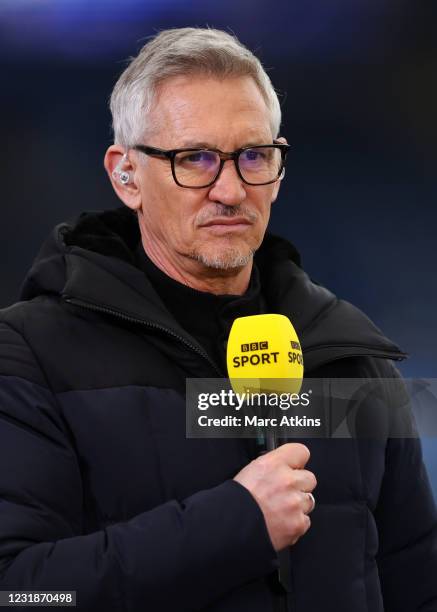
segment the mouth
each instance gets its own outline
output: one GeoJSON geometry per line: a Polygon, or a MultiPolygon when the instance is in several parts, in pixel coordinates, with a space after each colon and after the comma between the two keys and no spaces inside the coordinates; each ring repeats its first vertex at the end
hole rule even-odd
{"type": "Polygon", "coordinates": [[[244,217],[218,217],[210,220],[206,223],[200,226],[203,228],[222,229],[231,231],[244,229],[252,225],[248,219],[244,217]]]}

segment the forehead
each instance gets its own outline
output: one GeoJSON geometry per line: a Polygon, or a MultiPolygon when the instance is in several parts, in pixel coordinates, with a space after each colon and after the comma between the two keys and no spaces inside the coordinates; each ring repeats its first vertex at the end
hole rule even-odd
{"type": "Polygon", "coordinates": [[[211,146],[228,150],[249,144],[270,142],[272,138],[270,123],[270,115],[265,101],[255,81],[250,77],[237,77],[220,79],[204,76],[178,76],[166,80],[159,86],[150,117],[152,129],[151,136],[154,145],[166,148],[175,148],[199,144],[211,146]]]}

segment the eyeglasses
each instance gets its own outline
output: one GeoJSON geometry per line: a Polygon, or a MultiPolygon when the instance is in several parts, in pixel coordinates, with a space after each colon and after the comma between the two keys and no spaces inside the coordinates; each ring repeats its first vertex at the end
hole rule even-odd
{"type": "Polygon", "coordinates": [[[218,179],[226,160],[233,160],[238,174],[242,181],[249,185],[264,185],[272,183],[278,180],[283,172],[287,153],[291,146],[279,143],[244,147],[231,152],[223,152],[217,149],[189,148],[165,150],[140,144],[134,146],[133,149],[150,156],[158,157],[170,160],[173,178],[178,186],[186,188],[203,188],[211,186],[218,179]]]}

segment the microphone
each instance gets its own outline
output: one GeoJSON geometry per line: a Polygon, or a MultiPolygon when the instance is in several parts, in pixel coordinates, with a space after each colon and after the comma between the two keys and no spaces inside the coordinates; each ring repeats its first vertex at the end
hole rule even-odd
{"type": "MultiPolygon", "coordinates": [[[[244,392],[273,394],[290,393],[299,393],[302,385],[304,370],[302,350],[296,331],[288,317],[278,314],[261,314],[236,318],[231,328],[227,346],[227,369],[231,385],[235,393],[240,394],[244,392]]],[[[280,593],[280,605],[286,609],[287,593],[292,592],[290,558],[287,548],[278,553],[278,580],[283,589],[280,593]]],[[[263,436],[264,452],[274,450],[277,446],[275,429],[266,429],[263,436]]]]}
{"type": "Polygon", "coordinates": [[[262,314],[237,318],[234,322],[229,335],[227,347],[227,369],[232,388],[237,393],[250,391],[256,393],[263,392],[268,394],[293,393],[299,393],[302,383],[304,368],[301,346],[296,332],[290,320],[286,316],[279,314],[262,314]]]}

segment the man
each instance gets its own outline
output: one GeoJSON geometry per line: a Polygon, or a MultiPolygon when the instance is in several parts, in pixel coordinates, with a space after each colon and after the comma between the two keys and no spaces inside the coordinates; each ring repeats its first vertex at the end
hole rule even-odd
{"type": "Polygon", "coordinates": [[[24,284],[21,302],[2,311],[0,332],[1,420],[0,588],[4,590],[76,590],[78,609],[114,611],[268,611],[276,609],[347,612],[408,612],[437,610],[436,514],[417,440],[308,440],[303,444],[288,444],[260,456],[255,446],[242,440],[194,440],[185,438],[184,390],[186,377],[225,377],[225,342],[234,318],[267,311],[289,315],[302,342],[307,374],[316,377],[396,377],[391,361],[405,357],[361,312],[310,281],[299,265],[299,255],[288,242],[265,233],[272,205],[278,194],[288,146],[279,136],[280,110],[276,94],[258,60],[233,37],[220,31],[188,28],[163,32],[147,43],[118,80],[111,99],[115,137],[104,158],[108,176],[125,207],[100,213],[83,213],[74,223],[60,224],[42,248],[24,284]],[[287,595],[276,578],[280,550],[288,559],[287,595]]]}

